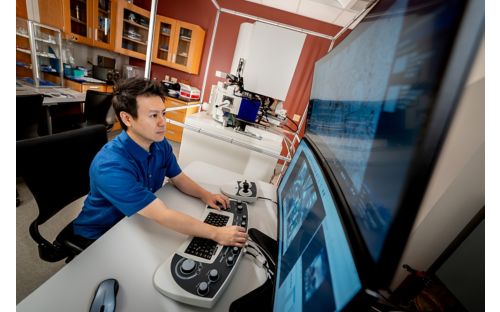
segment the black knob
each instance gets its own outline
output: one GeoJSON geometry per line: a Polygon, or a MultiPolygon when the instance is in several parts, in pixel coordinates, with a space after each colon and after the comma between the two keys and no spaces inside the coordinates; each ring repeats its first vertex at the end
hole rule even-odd
{"type": "Polygon", "coordinates": [[[233,255],[234,254],[238,254],[239,250],[239,248],[237,247],[233,247],[232,250],[233,255]]]}
{"type": "Polygon", "coordinates": [[[208,276],[210,281],[214,282],[218,280],[219,276],[219,274],[217,270],[218,269],[213,269],[209,271],[209,275],[208,276]]]}
{"type": "Polygon", "coordinates": [[[196,263],[192,260],[190,259],[186,259],[181,265],[181,272],[185,274],[189,274],[193,272],[194,271],[196,267],[196,263]]]}
{"type": "Polygon", "coordinates": [[[246,221],[242,221],[241,224],[242,227],[246,227],[246,221]]]}
{"type": "Polygon", "coordinates": [[[207,294],[209,290],[209,287],[207,282],[202,282],[198,285],[197,290],[198,294],[202,296],[207,294]]]}
{"type": "Polygon", "coordinates": [[[240,205],[242,204],[242,200],[237,200],[237,204],[240,205]]]}
{"type": "Polygon", "coordinates": [[[234,258],[233,256],[229,256],[227,259],[227,264],[229,265],[233,265],[234,263],[234,258]]]}
{"type": "Polygon", "coordinates": [[[243,183],[243,192],[246,193],[247,193],[249,188],[249,184],[246,179],[243,183]]]}
{"type": "Polygon", "coordinates": [[[237,209],[240,213],[243,209],[243,205],[242,204],[238,204],[237,207],[237,209]]]}
{"type": "Polygon", "coordinates": [[[246,220],[247,219],[247,215],[242,215],[242,220],[246,220]]]}

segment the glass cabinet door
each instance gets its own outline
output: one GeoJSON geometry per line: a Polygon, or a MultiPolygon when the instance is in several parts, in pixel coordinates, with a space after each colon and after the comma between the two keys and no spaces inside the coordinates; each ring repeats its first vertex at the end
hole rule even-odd
{"type": "Polygon", "coordinates": [[[157,58],[163,60],[168,61],[169,59],[169,53],[171,53],[170,47],[170,43],[172,35],[173,28],[171,23],[161,22],[160,25],[159,40],[157,54],[156,53],[157,58]]]}
{"type": "Polygon", "coordinates": [[[174,63],[175,63],[182,66],[187,66],[188,64],[188,57],[190,53],[191,43],[191,42],[193,35],[193,31],[190,29],[182,27],[180,27],[179,30],[179,35],[177,45],[177,52],[174,58],[174,63]]]}
{"type": "Polygon", "coordinates": [[[69,27],[70,27],[69,31],[74,34],[84,37],[89,37],[89,33],[88,33],[90,29],[89,24],[89,19],[90,15],[89,8],[88,1],[92,0],[69,0],[70,6],[69,8],[70,12],[70,22],[69,27]]]}
{"type": "Polygon", "coordinates": [[[94,32],[94,40],[105,45],[109,45],[112,44],[111,28],[112,22],[112,4],[110,0],[96,0],[97,8],[98,9],[94,9],[95,14],[94,25],[95,25],[94,32]]]}

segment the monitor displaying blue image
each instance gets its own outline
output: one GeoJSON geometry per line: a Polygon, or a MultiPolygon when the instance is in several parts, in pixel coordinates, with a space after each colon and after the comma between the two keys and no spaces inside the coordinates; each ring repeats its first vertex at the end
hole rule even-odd
{"type": "Polygon", "coordinates": [[[319,164],[305,138],[299,146],[289,167],[278,188],[279,230],[278,269],[276,277],[274,311],[341,311],[361,289],[361,282],[339,214],[332,193],[319,164]]]}

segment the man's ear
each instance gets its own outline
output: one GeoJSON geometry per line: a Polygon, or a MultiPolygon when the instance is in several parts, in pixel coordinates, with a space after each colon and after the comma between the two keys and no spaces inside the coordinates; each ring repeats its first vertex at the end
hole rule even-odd
{"type": "Polygon", "coordinates": [[[131,125],[132,116],[130,114],[123,111],[120,112],[120,117],[123,123],[128,127],[132,126],[131,125]]]}

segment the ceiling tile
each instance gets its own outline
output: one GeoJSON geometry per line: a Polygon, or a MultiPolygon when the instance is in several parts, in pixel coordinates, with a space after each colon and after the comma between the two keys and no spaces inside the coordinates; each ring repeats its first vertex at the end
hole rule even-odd
{"type": "Polygon", "coordinates": [[[333,23],[341,13],[342,10],[333,6],[329,5],[325,5],[325,4],[314,1],[306,0],[302,0],[300,3],[299,8],[297,13],[311,18],[327,22],[329,23],[333,23]]]}
{"type": "Polygon", "coordinates": [[[287,1],[279,0],[262,0],[262,4],[268,6],[286,11],[294,13],[298,12],[297,11],[298,5],[300,1],[301,0],[285,0],[287,1]]]}

